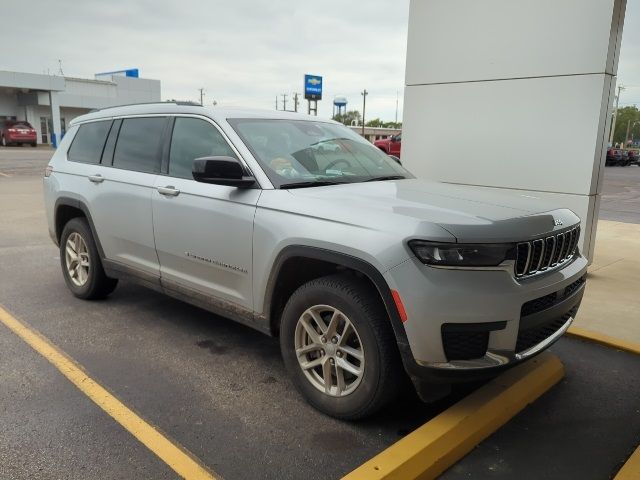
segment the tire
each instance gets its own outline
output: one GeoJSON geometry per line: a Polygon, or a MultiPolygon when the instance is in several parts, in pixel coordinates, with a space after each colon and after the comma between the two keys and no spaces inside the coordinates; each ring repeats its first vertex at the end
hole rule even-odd
{"type": "Polygon", "coordinates": [[[64,227],[60,241],[60,258],[63,275],[66,283],[74,296],[83,299],[98,299],[107,297],[116,288],[118,280],[107,277],[104,271],[94,238],[86,219],[82,217],[77,217],[70,220],[64,227]],[[70,252],[76,253],[75,259],[79,257],[82,261],[81,265],[73,261],[74,256],[70,252]],[[69,239],[73,236],[70,243],[74,245],[69,253],[67,249],[69,239]],[[74,270],[74,277],[69,271],[74,270]],[[73,268],[74,264],[78,268],[73,268]]]}
{"type": "Polygon", "coordinates": [[[280,335],[281,351],[285,365],[297,389],[310,404],[323,413],[342,420],[356,420],[372,415],[392,400],[403,385],[405,377],[395,339],[387,313],[377,293],[368,283],[350,274],[339,274],[313,280],[303,285],[294,292],[286,304],[282,315],[280,335]],[[319,331],[331,330],[331,317],[337,310],[335,334],[321,335],[319,331]],[[305,339],[310,350],[302,354],[299,361],[295,346],[305,345],[305,339]],[[346,362],[361,372],[359,376],[338,366],[343,366],[346,362]],[[330,371],[331,389],[327,394],[324,371],[330,371]],[[324,329],[320,329],[311,312],[325,321],[324,329]],[[303,370],[301,363],[320,363],[315,367],[303,370]],[[316,342],[313,342],[309,327],[316,331],[316,342]],[[364,361],[359,361],[351,352],[361,353],[364,361]],[[338,384],[339,369],[343,388],[341,393],[338,384]],[[349,353],[344,353],[341,348],[350,348],[349,353]],[[352,326],[349,330],[345,330],[347,322],[352,326]]]}
{"type": "Polygon", "coordinates": [[[4,136],[2,136],[0,140],[0,145],[4,147],[7,147],[8,145],[4,136]]]}
{"type": "Polygon", "coordinates": [[[33,146],[34,148],[37,147],[37,143],[32,143],[30,144],[32,148],[33,146]]]}

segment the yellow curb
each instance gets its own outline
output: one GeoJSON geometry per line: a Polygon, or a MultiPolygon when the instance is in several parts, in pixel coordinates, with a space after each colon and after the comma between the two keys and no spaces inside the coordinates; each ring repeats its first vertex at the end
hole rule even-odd
{"type": "Polygon", "coordinates": [[[568,329],[567,333],[568,335],[588,340],[610,347],[640,355],[640,344],[616,338],[597,332],[578,327],[573,326],[568,329]]]}
{"type": "Polygon", "coordinates": [[[640,445],[623,466],[618,473],[614,478],[614,480],[636,480],[640,479],[640,445]]]}
{"type": "Polygon", "coordinates": [[[564,377],[564,367],[558,358],[549,352],[544,352],[537,357],[504,373],[414,431],[344,477],[343,480],[412,479],[434,479],[469,452],[479,443],[498,429],[564,377]]]}

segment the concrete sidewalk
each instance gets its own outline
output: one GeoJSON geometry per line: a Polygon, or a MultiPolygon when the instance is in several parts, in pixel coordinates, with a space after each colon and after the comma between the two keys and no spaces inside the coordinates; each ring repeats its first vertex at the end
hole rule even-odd
{"type": "Polygon", "coordinates": [[[574,325],[631,342],[640,343],[640,224],[624,223],[600,220],[598,224],[594,261],[589,268],[588,279],[584,298],[574,325]]]}

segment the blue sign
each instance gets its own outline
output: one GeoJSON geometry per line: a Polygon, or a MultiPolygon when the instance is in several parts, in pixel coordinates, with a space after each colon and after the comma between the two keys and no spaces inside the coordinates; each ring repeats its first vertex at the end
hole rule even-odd
{"type": "Polygon", "coordinates": [[[304,79],[304,89],[305,99],[312,100],[322,100],[322,78],[321,76],[305,74],[304,79]]]}

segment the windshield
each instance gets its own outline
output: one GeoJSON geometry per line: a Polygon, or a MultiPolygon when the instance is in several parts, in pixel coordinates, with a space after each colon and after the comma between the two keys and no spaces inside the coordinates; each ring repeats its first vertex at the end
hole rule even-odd
{"type": "Polygon", "coordinates": [[[305,187],[338,183],[352,183],[377,180],[412,178],[411,174],[383,152],[346,127],[329,123],[300,120],[260,119],[228,119],[230,123],[257,159],[274,185],[279,188],[305,187]]]}

